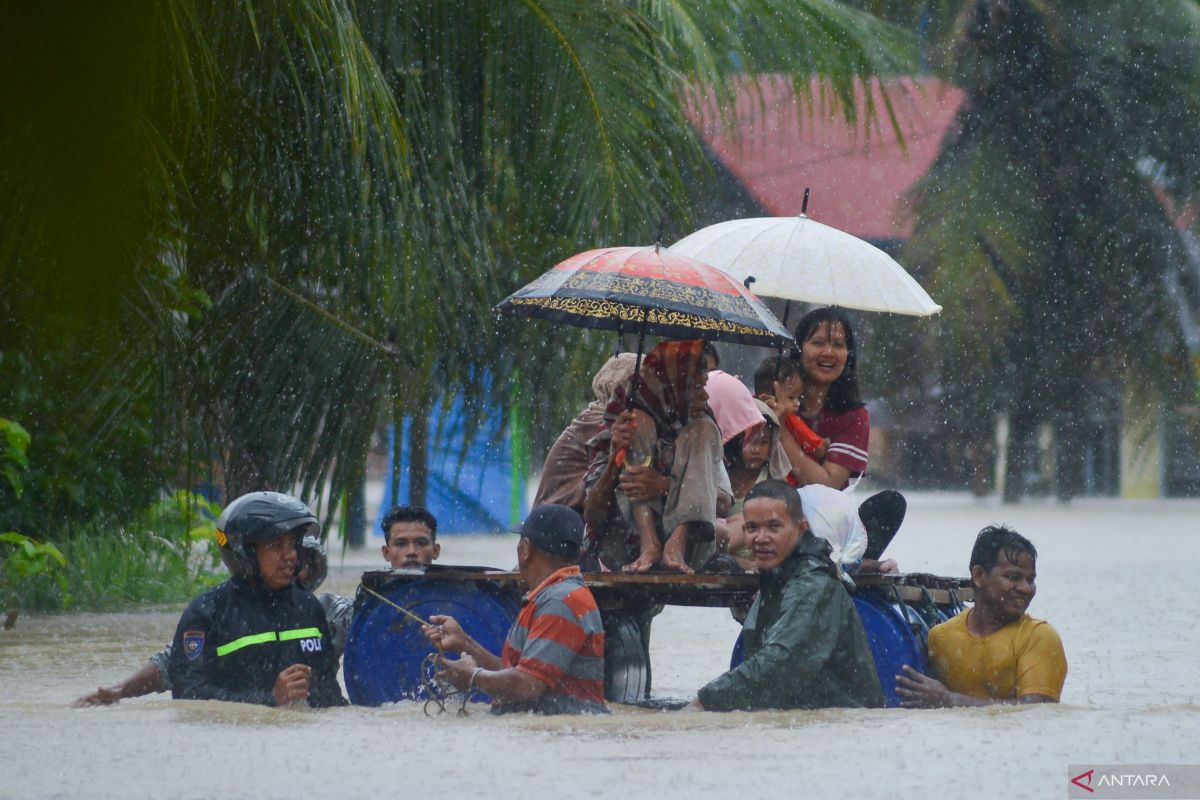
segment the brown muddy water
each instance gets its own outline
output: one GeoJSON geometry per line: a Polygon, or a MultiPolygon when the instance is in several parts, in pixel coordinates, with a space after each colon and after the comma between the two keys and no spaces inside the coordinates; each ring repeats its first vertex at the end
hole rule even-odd
{"type": "MultiPolygon", "coordinates": [[[[1065,507],[1043,502],[1010,507],[960,496],[913,495],[906,524],[889,552],[905,570],[964,575],[973,535],[986,523],[1006,522],[1031,538],[1039,550],[1039,592],[1030,613],[1052,621],[1065,642],[1070,668],[1061,706],[928,711],[874,710],[700,714],[617,707],[608,718],[491,717],[481,706],[467,716],[426,717],[414,702],[375,709],[283,710],[216,702],[175,702],[160,694],[96,709],[68,709],[71,699],[129,674],[172,635],[180,607],[111,614],[22,615],[14,631],[0,632],[0,797],[449,797],[763,797],[1065,797],[1068,763],[1200,763],[1200,632],[1196,580],[1200,548],[1200,501],[1081,501],[1065,507]]],[[[655,622],[652,650],[656,696],[684,698],[725,668],[738,628],[725,609],[668,608],[655,622]]],[[[442,561],[512,566],[515,538],[505,537],[444,537],[442,561]]],[[[378,567],[373,550],[351,554],[324,589],[350,593],[362,569],[378,567]]]]}

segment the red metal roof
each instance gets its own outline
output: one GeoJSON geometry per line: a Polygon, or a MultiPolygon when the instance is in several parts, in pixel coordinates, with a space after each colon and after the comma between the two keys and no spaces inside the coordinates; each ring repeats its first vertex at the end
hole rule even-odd
{"type": "MultiPolygon", "coordinates": [[[[839,110],[832,112],[816,98],[810,108],[802,102],[798,104],[787,80],[767,76],[760,79],[761,102],[748,87],[739,90],[736,107],[736,132],[723,127],[712,112],[698,123],[704,142],[772,216],[800,214],[805,186],[813,189],[807,214],[814,219],[865,239],[888,240],[908,238],[913,222],[905,194],[930,166],[963,98],[962,90],[932,79],[894,81],[887,86],[908,151],[903,150],[886,115],[879,88],[873,88],[877,119],[868,131],[861,122],[851,129],[839,110]]],[[[861,120],[866,93],[860,88],[858,98],[861,120]]],[[[814,97],[819,97],[819,87],[814,83],[814,97]]]]}

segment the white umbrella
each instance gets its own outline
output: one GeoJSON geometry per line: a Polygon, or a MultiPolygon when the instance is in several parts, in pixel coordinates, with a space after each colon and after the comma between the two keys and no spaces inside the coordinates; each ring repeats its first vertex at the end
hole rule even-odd
{"type": "Polygon", "coordinates": [[[701,260],[742,281],[753,277],[752,290],[756,295],[864,310],[919,316],[933,315],[942,309],[895,260],[868,242],[808,218],[804,213],[795,217],[746,218],[714,224],[689,235],[669,248],[672,252],[701,260]]]}

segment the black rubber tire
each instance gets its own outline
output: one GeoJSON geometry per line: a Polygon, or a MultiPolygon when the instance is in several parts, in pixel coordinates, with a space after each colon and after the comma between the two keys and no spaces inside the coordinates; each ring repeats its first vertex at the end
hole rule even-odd
{"type": "Polygon", "coordinates": [[[605,697],[610,702],[634,704],[642,700],[648,691],[650,678],[649,663],[638,620],[625,614],[609,613],[604,616],[605,638],[605,697]]]}

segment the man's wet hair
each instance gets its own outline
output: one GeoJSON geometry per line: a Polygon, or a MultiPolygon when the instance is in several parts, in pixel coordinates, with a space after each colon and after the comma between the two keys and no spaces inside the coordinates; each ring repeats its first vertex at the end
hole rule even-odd
{"type": "Polygon", "coordinates": [[[714,345],[710,341],[705,341],[703,345],[702,352],[703,356],[711,358],[713,363],[712,369],[719,368],[720,362],[720,357],[714,345]]]}
{"type": "Polygon", "coordinates": [[[766,395],[774,395],[774,381],[783,383],[795,376],[802,376],[801,366],[797,360],[785,354],[772,356],[764,360],[755,371],[754,378],[754,391],[756,396],[766,395]]]}
{"type": "Polygon", "coordinates": [[[436,542],[437,522],[435,517],[425,508],[418,506],[399,506],[391,509],[384,517],[381,523],[382,531],[385,537],[385,542],[390,546],[390,529],[395,523],[416,522],[423,524],[429,530],[432,541],[436,542]]]}
{"type": "Polygon", "coordinates": [[[977,537],[971,553],[969,569],[979,564],[987,572],[997,565],[1002,554],[1009,563],[1016,564],[1022,554],[1028,554],[1036,566],[1037,550],[1030,541],[1012,529],[1002,525],[992,525],[982,529],[977,537]]]}
{"type": "Polygon", "coordinates": [[[744,505],[754,499],[765,498],[783,501],[789,515],[793,521],[799,522],[805,519],[801,500],[798,491],[785,481],[777,479],[770,479],[755,484],[745,496],[744,505]]]}

